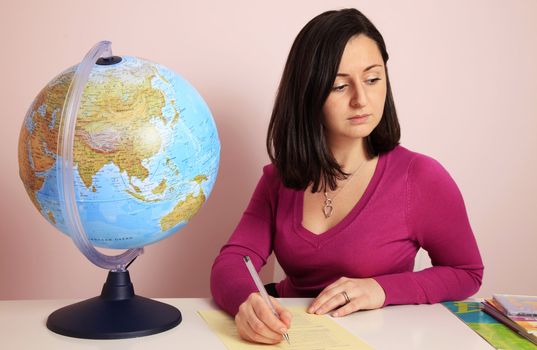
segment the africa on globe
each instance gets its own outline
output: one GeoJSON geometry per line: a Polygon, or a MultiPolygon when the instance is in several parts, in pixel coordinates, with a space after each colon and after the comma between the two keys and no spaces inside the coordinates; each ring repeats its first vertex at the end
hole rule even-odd
{"type": "MultiPolygon", "coordinates": [[[[120,62],[108,65],[94,65],[80,100],[73,145],[73,166],[76,203],[84,230],[92,244],[101,247],[122,249],[142,247],[162,239],[182,228],[200,208],[211,193],[218,171],[220,144],[215,124],[209,109],[200,95],[187,81],[166,67],[136,57],[122,56],[120,62]]],[[[46,219],[64,233],[71,234],[62,215],[57,183],[59,155],[58,148],[61,113],[77,66],[74,66],[61,73],[46,85],[31,104],[22,126],[19,141],[19,162],[20,176],[27,192],[35,206],[46,219]]]]}

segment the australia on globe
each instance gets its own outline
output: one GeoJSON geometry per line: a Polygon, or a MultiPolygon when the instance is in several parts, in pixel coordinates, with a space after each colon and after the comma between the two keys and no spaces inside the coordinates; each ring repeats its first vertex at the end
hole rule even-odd
{"type": "MultiPolygon", "coordinates": [[[[94,65],[82,95],[77,116],[73,153],[74,186],[78,211],[86,234],[93,245],[101,247],[123,249],[142,247],[162,239],[182,228],[200,208],[209,196],[216,180],[220,154],[220,145],[217,131],[211,112],[198,92],[183,78],[164,66],[135,57],[123,56],[121,62],[110,65],[94,65]]],[[[34,205],[47,220],[61,231],[69,235],[59,202],[57,182],[60,156],[58,152],[59,132],[63,106],[76,69],[76,65],[61,73],[46,85],[34,100],[27,113],[20,132],[18,153],[20,177],[34,205]]]]}

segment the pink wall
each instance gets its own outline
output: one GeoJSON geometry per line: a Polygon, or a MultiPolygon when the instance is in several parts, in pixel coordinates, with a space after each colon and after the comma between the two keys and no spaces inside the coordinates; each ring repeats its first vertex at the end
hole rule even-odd
{"type": "MultiPolygon", "coordinates": [[[[0,7],[0,42],[3,47],[0,57],[0,97],[3,115],[0,133],[2,174],[0,184],[0,299],[89,297],[98,293],[107,273],[90,264],[76,249],[70,240],[50,226],[32,206],[18,177],[17,149],[18,133],[27,108],[40,89],[57,73],[80,60],[90,47],[100,40],[111,40],[115,54],[139,56],[166,65],[191,81],[206,99],[214,114],[222,142],[222,158],[219,177],[210,200],[186,228],[170,238],[146,248],[146,253],[133,264],[131,274],[139,294],[155,297],[209,296],[208,281],[212,260],[238,221],[267,159],[264,147],[264,137],[277,84],[291,43],[300,28],[313,16],[327,9],[356,6],[372,19],[384,35],[391,57],[389,64],[394,93],[403,130],[403,145],[436,158],[447,167],[463,192],[472,224],[486,265],[486,277],[480,296],[496,292],[537,294],[537,282],[534,271],[537,264],[537,186],[536,177],[537,123],[537,48],[535,36],[537,32],[537,2],[533,1],[364,1],[199,1],[155,0],[151,2],[117,1],[12,1],[0,7]]],[[[264,279],[271,279],[272,266],[264,272],[264,279]]]]}

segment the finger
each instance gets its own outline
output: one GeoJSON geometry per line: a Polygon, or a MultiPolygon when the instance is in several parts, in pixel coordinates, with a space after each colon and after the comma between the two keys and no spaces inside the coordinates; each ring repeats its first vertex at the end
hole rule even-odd
{"type": "Polygon", "coordinates": [[[255,334],[251,328],[248,324],[244,314],[243,314],[240,309],[239,313],[236,314],[235,319],[236,326],[239,336],[246,341],[255,342],[254,338],[255,334]]]}
{"type": "Polygon", "coordinates": [[[270,297],[271,300],[281,322],[285,323],[285,332],[290,328],[292,319],[293,318],[292,313],[281,305],[278,300],[272,297],[270,297]]]}
{"type": "Polygon", "coordinates": [[[260,343],[273,344],[277,344],[283,340],[283,336],[280,334],[272,332],[267,332],[268,328],[264,324],[258,320],[252,319],[254,320],[248,320],[247,325],[248,335],[252,341],[260,343]]]}
{"type": "Polygon", "coordinates": [[[319,294],[312,302],[309,308],[308,307],[308,312],[313,313],[322,305],[328,300],[332,298],[336,295],[344,290],[349,281],[349,279],[345,277],[341,277],[340,279],[326,287],[319,294]]]}
{"type": "Polygon", "coordinates": [[[360,310],[364,308],[365,299],[363,297],[359,297],[353,299],[348,303],[342,306],[333,312],[332,311],[331,316],[336,317],[342,317],[360,310]]]}
{"type": "MultiPolygon", "coordinates": [[[[280,342],[282,339],[282,335],[269,329],[262,320],[260,320],[254,308],[260,305],[256,305],[255,296],[247,298],[249,299],[239,307],[239,312],[235,317],[238,330],[240,335],[247,340],[258,342],[274,344],[280,342]]],[[[265,303],[264,306],[268,308],[265,303]]]]}
{"type": "Polygon", "coordinates": [[[244,308],[236,315],[235,320],[238,332],[241,337],[246,340],[260,343],[273,344],[277,343],[281,341],[281,336],[277,335],[273,337],[266,336],[262,330],[263,326],[260,320],[258,320],[253,311],[245,311],[250,307],[248,305],[244,308]]]}
{"type": "Polygon", "coordinates": [[[254,341],[251,336],[250,333],[253,335],[253,333],[249,326],[245,320],[243,315],[240,314],[240,311],[235,317],[235,322],[238,333],[241,338],[248,341],[254,341]]]}
{"type": "Polygon", "coordinates": [[[327,313],[340,307],[346,304],[347,302],[345,298],[342,293],[338,293],[327,299],[316,309],[314,313],[319,315],[327,313]]]}
{"type": "Polygon", "coordinates": [[[273,339],[266,338],[262,335],[256,333],[248,323],[246,320],[236,320],[237,328],[240,337],[247,341],[260,343],[267,344],[275,344],[279,342],[273,339]]]}
{"type": "MultiPolygon", "coordinates": [[[[274,314],[271,308],[267,305],[265,301],[261,299],[260,301],[255,301],[252,305],[255,313],[257,317],[267,329],[267,331],[261,328],[259,329],[264,331],[264,335],[268,337],[273,337],[274,335],[278,335],[281,337],[287,330],[288,326],[274,314]],[[272,334],[267,333],[268,330],[272,334]]],[[[276,310],[276,312],[280,311],[284,312],[284,308],[273,300],[273,304],[276,310]],[[276,309],[276,303],[279,306],[276,309]]]]}

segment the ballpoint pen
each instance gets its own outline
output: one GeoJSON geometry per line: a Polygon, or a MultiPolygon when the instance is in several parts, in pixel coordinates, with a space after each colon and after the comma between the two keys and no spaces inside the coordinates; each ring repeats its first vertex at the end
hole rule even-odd
{"type": "MultiPolygon", "coordinates": [[[[279,316],[269,298],[268,294],[255,269],[253,265],[249,256],[244,256],[243,259],[254,282],[263,299],[269,307],[274,315],[279,318],[279,316]]],[[[288,344],[290,344],[290,340],[287,332],[283,333],[283,335],[288,344]]]]}

